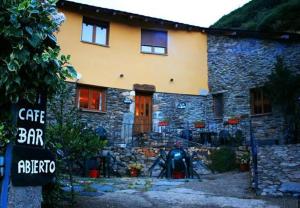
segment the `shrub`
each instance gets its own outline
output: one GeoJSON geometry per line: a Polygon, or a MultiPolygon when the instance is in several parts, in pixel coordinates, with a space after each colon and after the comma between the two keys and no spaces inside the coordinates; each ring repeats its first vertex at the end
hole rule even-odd
{"type": "Polygon", "coordinates": [[[222,148],[213,151],[210,156],[211,163],[209,167],[213,171],[221,172],[225,172],[230,171],[235,169],[237,165],[236,162],[236,158],[235,153],[231,148],[227,147],[220,147],[222,148]]]}

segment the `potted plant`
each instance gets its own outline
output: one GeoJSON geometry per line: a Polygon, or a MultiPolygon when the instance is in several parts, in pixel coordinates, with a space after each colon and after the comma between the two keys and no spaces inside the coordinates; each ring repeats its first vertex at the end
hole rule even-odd
{"type": "Polygon", "coordinates": [[[231,125],[237,125],[238,124],[240,120],[239,117],[235,116],[231,116],[227,121],[228,124],[231,125]]]}
{"type": "Polygon", "coordinates": [[[197,121],[194,122],[194,127],[197,128],[205,128],[205,122],[201,120],[197,121]]]}
{"type": "Polygon", "coordinates": [[[129,171],[131,177],[135,177],[139,176],[140,173],[143,168],[143,165],[139,163],[132,163],[131,165],[130,163],[128,167],[129,171]]]}
{"type": "Polygon", "coordinates": [[[248,151],[246,152],[241,156],[240,161],[240,171],[243,172],[249,171],[249,169],[250,155],[248,151]]]}
{"type": "Polygon", "coordinates": [[[100,170],[95,169],[91,169],[90,171],[89,169],[89,177],[92,178],[99,178],[100,176],[100,170]]]}

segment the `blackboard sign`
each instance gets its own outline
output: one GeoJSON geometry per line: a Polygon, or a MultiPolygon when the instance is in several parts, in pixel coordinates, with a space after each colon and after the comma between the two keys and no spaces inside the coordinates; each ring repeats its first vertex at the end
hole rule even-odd
{"type": "Polygon", "coordinates": [[[35,104],[32,104],[26,101],[21,101],[18,103],[17,116],[17,126],[18,130],[16,144],[21,145],[31,146],[38,147],[44,147],[44,140],[45,136],[44,135],[46,120],[46,104],[47,100],[45,95],[39,95],[36,100],[35,104]]]}
{"type": "Polygon", "coordinates": [[[45,149],[15,145],[13,148],[12,168],[11,175],[12,184],[15,186],[39,186],[44,185],[52,181],[54,177],[55,169],[55,159],[51,152],[45,149]]]}
{"type": "Polygon", "coordinates": [[[49,150],[44,149],[46,117],[46,110],[47,100],[45,95],[40,95],[36,97],[36,102],[32,104],[26,101],[20,101],[17,106],[16,116],[17,124],[17,130],[18,128],[16,143],[12,151],[12,157],[11,178],[13,186],[42,186],[52,181],[54,177],[55,167],[55,162],[54,157],[49,150]]]}

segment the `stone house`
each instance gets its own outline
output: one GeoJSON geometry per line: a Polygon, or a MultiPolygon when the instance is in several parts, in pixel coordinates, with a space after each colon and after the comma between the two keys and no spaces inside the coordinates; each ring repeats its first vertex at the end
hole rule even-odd
{"type": "Polygon", "coordinates": [[[208,32],[208,82],[210,94],[207,101],[207,106],[217,106],[218,109],[208,108],[207,116],[214,119],[216,123],[222,123],[230,117],[235,116],[241,117],[242,120],[246,120],[245,131],[249,134],[249,120],[253,121],[252,122],[253,131],[255,138],[265,141],[261,143],[283,143],[284,123],[283,116],[279,109],[271,103],[268,97],[262,88],[267,80],[267,76],[273,71],[277,56],[282,56],[286,65],[292,71],[300,73],[300,50],[299,37],[284,36],[281,34],[270,34],[266,36],[263,34],[247,32],[237,32],[225,35],[224,32],[219,34],[208,32]]]}
{"type": "Polygon", "coordinates": [[[254,138],[259,142],[258,159],[258,189],[263,194],[281,195],[292,189],[299,189],[299,180],[300,156],[299,145],[273,145],[284,143],[284,121],[282,113],[270,101],[262,88],[273,68],[277,56],[283,57],[287,67],[295,72],[300,74],[300,35],[287,33],[267,33],[237,30],[224,30],[205,28],[101,7],[97,5],[81,4],[79,0],[62,0],[57,4],[67,18],[57,36],[64,54],[71,54],[72,63],[80,75],[77,80],[67,80],[70,94],[69,106],[79,108],[82,121],[95,128],[101,126],[108,130],[108,139],[113,142],[125,143],[136,134],[152,132],[162,132],[164,127],[159,124],[164,123],[178,135],[185,129],[195,130],[193,123],[197,121],[205,122],[204,132],[212,132],[218,135],[221,129],[226,128],[229,117],[238,117],[241,125],[236,128],[242,131],[246,141],[250,141],[250,122],[252,127],[254,138]],[[262,146],[267,143],[272,146],[262,146]]]}
{"type": "Polygon", "coordinates": [[[100,7],[96,5],[82,4],[75,1],[61,1],[57,4],[66,17],[66,21],[57,35],[63,53],[72,55],[72,63],[80,75],[77,80],[70,81],[68,85],[71,93],[70,105],[79,107],[83,121],[95,128],[101,126],[108,130],[110,140],[122,142],[138,133],[161,132],[160,122],[167,121],[169,127],[178,133],[187,128],[193,128],[193,123],[197,121],[205,121],[207,131],[217,131],[223,127],[228,118],[237,116],[244,121],[244,125],[240,127],[249,140],[249,120],[252,121],[255,137],[260,140],[271,141],[280,144],[283,137],[283,118],[280,112],[271,103],[261,89],[272,69],[278,55],[283,57],[289,68],[299,72],[300,56],[299,51],[299,34],[277,33],[271,34],[247,31],[231,30],[221,30],[205,28],[100,7]]]}

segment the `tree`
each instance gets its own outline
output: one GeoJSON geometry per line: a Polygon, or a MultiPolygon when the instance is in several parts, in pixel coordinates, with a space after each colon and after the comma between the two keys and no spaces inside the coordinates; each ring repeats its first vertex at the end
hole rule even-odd
{"type": "Polygon", "coordinates": [[[225,15],[210,27],[216,28],[253,30],[269,32],[279,31],[292,32],[296,32],[300,30],[300,13],[298,12],[300,8],[300,0],[252,0],[247,3],[241,7],[225,15]]]}
{"type": "Polygon", "coordinates": [[[5,145],[16,133],[11,121],[13,120],[11,113],[11,106],[23,99],[33,103],[38,93],[47,93],[48,98],[52,96],[60,85],[63,85],[66,78],[74,78],[77,74],[73,67],[69,64],[70,56],[60,55],[60,48],[57,44],[54,33],[58,31],[59,27],[64,20],[63,14],[59,13],[55,6],[56,0],[4,0],[0,2],[0,45],[1,47],[0,54],[0,121],[5,127],[6,137],[0,141],[1,145],[5,145]]]}
{"type": "MultiPolygon", "coordinates": [[[[72,108],[69,107],[68,102],[71,95],[70,94],[68,89],[65,85],[57,92],[57,96],[51,102],[49,110],[54,116],[54,122],[48,126],[47,130],[46,145],[51,148],[57,159],[57,166],[56,171],[58,175],[57,178],[59,179],[62,173],[68,174],[71,187],[71,205],[74,206],[74,189],[73,185],[74,181],[73,177],[74,173],[74,166],[79,166],[83,172],[85,169],[85,160],[96,155],[97,155],[102,148],[106,145],[106,141],[99,137],[92,128],[90,128],[80,121],[80,117],[75,106],[72,108]]],[[[51,196],[60,197],[55,192],[60,191],[56,186],[56,188],[53,195],[53,190],[50,190],[51,196]]],[[[49,190],[44,196],[49,196],[49,190]]],[[[58,200],[45,200],[52,202],[58,200]]]]}
{"type": "Polygon", "coordinates": [[[54,33],[58,31],[59,27],[64,20],[63,14],[58,12],[55,6],[56,0],[23,0],[19,1],[1,1],[0,6],[0,43],[1,47],[0,54],[0,109],[6,108],[12,104],[17,103],[20,99],[24,99],[30,102],[34,102],[37,94],[41,92],[45,92],[50,96],[56,91],[57,87],[67,78],[76,77],[76,72],[69,62],[70,56],[60,55],[60,48],[57,44],[54,33]]]}
{"type": "Polygon", "coordinates": [[[299,127],[300,122],[299,121],[300,112],[299,109],[300,85],[300,75],[289,70],[286,66],[282,57],[278,57],[274,65],[274,69],[268,77],[268,81],[266,84],[266,89],[273,104],[279,107],[284,116],[285,120],[286,127],[292,134],[294,142],[299,136],[297,134],[299,127]]]}

